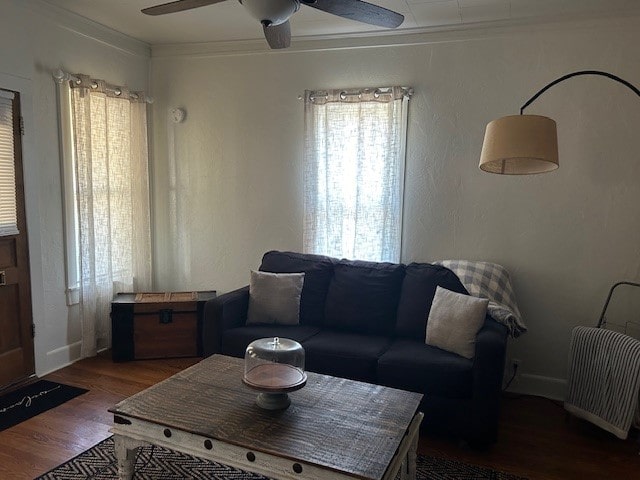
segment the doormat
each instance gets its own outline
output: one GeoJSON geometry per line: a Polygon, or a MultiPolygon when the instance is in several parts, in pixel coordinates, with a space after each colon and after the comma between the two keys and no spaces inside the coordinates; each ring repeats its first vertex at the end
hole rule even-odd
{"type": "MultiPolygon", "coordinates": [[[[198,479],[235,480],[268,480],[264,476],[252,473],[157,446],[147,446],[140,449],[137,457],[134,479],[139,480],[171,480],[198,479]]],[[[112,480],[118,478],[113,439],[109,437],[76,457],[39,477],[35,480],[112,480]]],[[[525,478],[458,461],[422,455],[417,456],[417,480],[527,480],[525,478]]]]}
{"type": "Polygon", "coordinates": [[[44,380],[41,380],[6,394],[0,397],[0,431],[4,430],[20,423],[30,418],[62,404],[71,399],[88,391],[88,390],[44,380]]]}

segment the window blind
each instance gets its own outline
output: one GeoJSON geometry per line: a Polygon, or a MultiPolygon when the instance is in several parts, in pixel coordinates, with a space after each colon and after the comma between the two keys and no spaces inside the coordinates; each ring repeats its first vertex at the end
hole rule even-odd
{"type": "Polygon", "coordinates": [[[14,130],[13,105],[14,93],[4,90],[0,90],[0,236],[15,235],[19,233],[17,226],[17,219],[14,150],[14,130]]]}

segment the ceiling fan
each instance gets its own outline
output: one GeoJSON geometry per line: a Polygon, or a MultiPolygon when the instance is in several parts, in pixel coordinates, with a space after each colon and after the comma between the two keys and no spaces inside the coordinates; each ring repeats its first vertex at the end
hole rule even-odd
{"type": "MultiPolygon", "coordinates": [[[[394,28],[400,25],[404,21],[404,16],[391,10],[360,0],[238,0],[249,12],[255,18],[261,22],[266,40],[272,49],[286,48],[290,46],[291,35],[289,18],[299,10],[301,4],[345,18],[381,27],[394,28]]],[[[149,15],[160,15],[182,11],[219,3],[227,0],[178,0],[143,9],[142,13],[149,15]]]]}

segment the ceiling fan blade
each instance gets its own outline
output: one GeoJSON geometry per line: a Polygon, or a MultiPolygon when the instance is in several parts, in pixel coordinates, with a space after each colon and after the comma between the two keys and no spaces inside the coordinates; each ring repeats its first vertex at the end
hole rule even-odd
{"type": "Polygon", "coordinates": [[[219,3],[227,0],[179,0],[142,9],[141,12],[148,15],[162,15],[182,11],[219,3]]]}
{"type": "Polygon", "coordinates": [[[263,29],[265,37],[269,45],[273,49],[280,49],[289,47],[291,42],[291,36],[290,23],[288,20],[278,25],[268,25],[263,22],[263,29]]]}
{"type": "Polygon", "coordinates": [[[398,27],[404,20],[404,16],[391,10],[360,0],[301,0],[301,3],[314,8],[342,17],[353,20],[373,25],[390,28],[398,27]]]}

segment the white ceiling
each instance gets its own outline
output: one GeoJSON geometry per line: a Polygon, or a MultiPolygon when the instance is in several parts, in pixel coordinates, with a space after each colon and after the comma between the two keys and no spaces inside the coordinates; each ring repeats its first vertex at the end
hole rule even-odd
{"type": "MultiPolygon", "coordinates": [[[[169,1],[165,0],[43,0],[49,3],[89,19],[152,45],[203,42],[262,39],[262,28],[236,0],[228,0],[222,3],[162,16],[148,16],[141,13],[140,9],[169,1]]],[[[474,23],[534,18],[549,19],[566,16],[610,14],[629,12],[637,13],[640,0],[367,0],[405,15],[405,21],[397,30],[406,30],[427,29],[431,27],[454,26],[462,27],[474,23]]],[[[294,45],[296,37],[357,34],[387,30],[338,17],[303,5],[290,21],[294,45]]]]}

